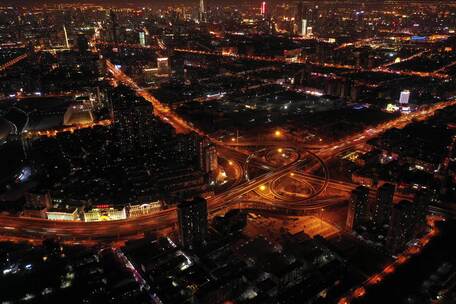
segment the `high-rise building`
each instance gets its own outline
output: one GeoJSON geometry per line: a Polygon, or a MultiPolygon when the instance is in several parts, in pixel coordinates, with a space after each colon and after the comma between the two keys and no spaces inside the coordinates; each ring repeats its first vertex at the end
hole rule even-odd
{"type": "Polygon", "coordinates": [[[305,15],[305,10],[303,1],[299,1],[296,7],[295,18],[294,24],[295,22],[295,31],[294,33],[299,35],[306,36],[307,34],[307,29],[308,23],[307,19],[305,15]]]}
{"type": "Polygon", "coordinates": [[[208,144],[204,149],[204,160],[205,158],[204,165],[204,172],[207,173],[215,172],[217,170],[218,166],[218,160],[216,146],[213,144],[208,144]]]}
{"type": "Polygon", "coordinates": [[[386,224],[389,224],[393,205],[393,201],[395,189],[394,185],[389,183],[385,183],[378,189],[374,208],[373,215],[373,222],[378,228],[386,224]]]}
{"type": "Polygon", "coordinates": [[[205,13],[206,15],[204,0],[200,0],[199,5],[199,19],[200,21],[204,21],[205,19],[205,13]]]}
{"type": "Polygon", "coordinates": [[[157,67],[158,69],[157,74],[160,75],[169,75],[170,71],[169,65],[169,61],[168,57],[158,57],[157,60],[157,67]]]}
{"type": "Polygon", "coordinates": [[[415,215],[414,217],[414,204],[407,200],[403,200],[397,204],[393,205],[392,213],[386,243],[387,248],[390,253],[395,254],[405,249],[406,244],[413,236],[415,215]]]}
{"type": "Polygon", "coordinates": [[[410,96],[410,92],[409,90],[405,90],[401,92],[400,95],[399,103],[402,104],[408,104],[409,102],[410,96]]]}
{"type": "Polygon", "coordinates": [[[86,36],[82,34],[79,34],[77,38],[77,44],[79,52],[86,52],[89,48],[89,44],[88,40],[86,36]]]}
{"type": "Polygon", "coordinates": [[[117,17],[114,11],[112,10],[110,11],[111,27],[111,40],[115,43],[119,42],[118,41],[118,24],[117,17]]]}
{"type": "Polygon", "coordinates": [[[146,44],[146,42],[145,33],[146,32],[143,31],[139,32],[139,43],[143,48],[146,44]]]}
{"type": "Polygon", "coordinates": [[[208,225],[207,216],[207,202],[204,198],[198,197],[190,201],[186,201],[181,203],[177,206],[179,233],[180,242],[183,247],[192,249],[204,244],[206,238],[208,225]]]}
{"type": "Polygon", "coordinates": [[[267,12],[267,4],[264,0],[261,4],[260,10],[260,14],[264,17],[266,16],[267,12]]]}
{"type": "Polygon", "coordinates": [[[211,173],[217,170],[218,164],[217,151],[215,145],[211,144],[206,138],[203,138],[195,134],[193,137],[193,141],[195,146],[196,152],[198,159],[198,168],[205,173],[211,173]]]}
{"type": "Polygon", "coordinates": [[[359,186],[352,191],[349,203],[348,210],[346,225],[347,230],[351,231],[352,230],[356,230],[361,224],[367,220],[368,216],[368,206],[369,188],[363,186],[359,186]]]}
{"type": "Polygon", "coordinates": [[[301,22],[301,36],[306,37],[307,35],[307,19],[302,19],[301,22]]]}
{"type": "Polygon", "coordinates": [[[295,17],[295,21],[297,22],[301,22],[299,21],[305,18],[303,16],[304,10],[304,5],[302,1],[299,1],[296,7],[295,17]]]}

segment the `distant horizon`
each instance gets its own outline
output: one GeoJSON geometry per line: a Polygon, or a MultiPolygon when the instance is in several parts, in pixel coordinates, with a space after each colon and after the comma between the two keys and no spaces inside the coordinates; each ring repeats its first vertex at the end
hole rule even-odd
{"type": "MultiPolygon", "coordinates": [[[[158,5],[177,4],[181,3],[186,4],[198,4],[198,0],[130,0],[126,1],[118,0],[21,0],[19,4],[17,0],[4,0],[1,5],[21,6],[38,5],[43,5],[50,4],[48,5],[65,4],[80,4],[121,5],[125,6],[138,5],[158,5]]],[[[239,2],[245,3],[259,3],[263,0],[205,0],[209,5],[213,3],[218,4],[226,3],[227,4],[239,4],[239,2]]],[[[397,0],[397,2],[420,2],[427,3],[425,2],[434,3],[440,2],[449,3],[453,1],[449,0],[413,0],[409,1],[405,0],[397,0]]],[[[332,2],[336,3],[351,2],[356,2],[356,0],[302,0],[306,2],[323,2],[328,3],[332,2]]],[[[391,0],[360,0],[359,3],[381,3],[388,2],[391,0]]],[[[283,3],[287,2],[292,3],[298,2],[300,0],[269,0],[270,3],[283,3]]]]}

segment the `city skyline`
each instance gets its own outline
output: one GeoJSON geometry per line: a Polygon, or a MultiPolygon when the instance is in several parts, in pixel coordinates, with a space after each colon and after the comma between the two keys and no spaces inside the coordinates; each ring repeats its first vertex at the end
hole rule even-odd
{"type": "Polygon", "coordinates": [[[456,230],[456,3],[449,1],[342,1],[191,1],[142,2],[95,1],[91,3],[30,1],[0,6],[0,249],[0,284],[6,288],[0,296],[2,302],[54,303],[70,299],[76,303],[208,303],[309,303],[324,304],[373,303],[450,304],[456,299],[456,255],[450,244],[456,230]]]}

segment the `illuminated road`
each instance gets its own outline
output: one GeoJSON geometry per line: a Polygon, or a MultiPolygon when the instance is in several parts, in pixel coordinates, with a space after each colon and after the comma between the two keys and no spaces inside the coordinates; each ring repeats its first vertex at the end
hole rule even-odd
{"type": "Polygon", "coordinates": [[[25,59],[29,56],[28,53],[26,53],[21,55],[17,57],[16,57],[1,65],[0,66],[0,72],[2,72],[13,66],[19,62],[25,59]]]}
{"type": "MultiPolygon", "coordinates": [[[[24,236],[33,239],[40,239],[44,237],[54,236],[69,240],[103,240],[108,241],[136,237],[146,231],[158,231],[175,226],[177,221],[175,207],[140,217],[119,221],[85,223],[87,222],[65,222],[34,218],[23,218],[4,215],[0,215],[0,235],[24,236]]],[[[313,167],[308,168],[308,159],[299,159],[289,164],[252,179],[247,182],[234,187],[223,193],[208,199],[208,208],[210,214],[218,213],[244,200],[243,196],[261,186],[272,182],[292,172],[299,171],[305,168],[307,172],[312,172],[313,167]]],[[[437,110],[456,104],[456,99],[434,105],[425,110],[405,115],[360,133],[349,136],[339,141],[327,146],[316,154],[323,162],[332,158],[343,151],[366,141],[392,128],[400,128],[415,120],[424,120],[433,115],[437,110]]],[[[148,93],[138,87],[134,81],[108,62],[108,68],[115,78],[125,83],[154,105],[155,114],[165,121],[186,132],[193,131],[203,136],[207,135],[179,117],[168,107],[161,103],[148,93]]],[[[283,202],[265,206],[287,214],[297,211],[301,212],[310,206],[283,202]]],[[[224,143],[210,138],[220,145],[219,148],[229,150],[224,143]]],[[[239,157],[246,157],[245,153],[231,150],[231,155],[238,153],[239,157]]]]}
{"type": "Polygon", "coordinates": [[[222,53],[209,51],[205,51],[192,49],[185,49],[177,48],[173,50],[177,52],[199,55],[210,56],[233,58],[244,60],[260,61],[269,62],[275,62],[289,64],[307,64],[321,67],[338,69],[347,70],[355,70],[361,72],[377,72],[390,74],[394,74],[403,76],[426,77],[431,77],[433,78],[446,79],[450,77],[448,75],[437,72],[429,72],[407,71],[392,70],[387,67],[382,67],[370,69],[364,69],[359,67],[348,65],[344,65],[329,63],[325,63],[302,60],[294,62],[290,62],[283,58],[249,55],[242,55],[227,53],[228,54],[222,53]]]}
{"type": "Polygon", "coordinates": [[[107,61],[107,66],[108,70],[113,76],[116,80],[123,83],[128,86],[133,90],[140,96],[152,104],[154,109],[154,114],[158,117],[163,121],[171,125],[175,128],[177,133],[183,133],[194,132],[202,136],[208,136],[200,130],[196,128],[189,123],[185,121],[172,111],[168,106],[163,104],[149,93],[141,88],[128,76],[119,69],[112,64],[108,59],[107,61]]]}
{"type": "Polygon", "coordinates": [[[57,136],[57,134],[64,132],[69,132],[73,133],[75,131],[88,128],[92,128],[96,126],[107,126],[111,124],[113,122],[109,119],[103,119],[105,120],[96,121],[91,123],[75,125],[66,127],[64,127],[57,129],[44,130],[36,131],[28,131],[23,135],[27,138],[40,137],[53,137],[57,136]]]}
{"type": "Polygon", "coordinates": [[[430,52],[429,50],[425,50],[420,52],[419,52],[412,55],[406,58],[400,59],[397,63],[396,60],[382,65],[378,68],[387,68],[398,63],[402,63],[405,62],[410,61],[423,55],[430,52]]]}
{"type": "Polygon", "coordinates": [[[367,293],[369,288],[374,286],[382,282],[386,278],[391,275],[402,265],[406,263],[412,256],[417,254],[422,251],[423,247],[427,245],[431,239],[439,233],[434,223],[431,222],[430,225],[431,229],[429,233],[420,238],[417,243],[413,246],[408,248],[391,263],[385,266],[382,271],[379,272],[372,275],[362,283],[358,286],[354,288],[345,296],[339,299],[338,304],[348,304],[354,299],[363,297],[367,293]]]}

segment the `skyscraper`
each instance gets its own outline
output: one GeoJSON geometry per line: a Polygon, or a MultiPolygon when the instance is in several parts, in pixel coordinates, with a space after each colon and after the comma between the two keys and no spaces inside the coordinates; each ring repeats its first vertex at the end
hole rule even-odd
{"type": "Polygon", "coordinates": [[[389,183],[385,183],[378,189],[374,208],[373,215],[373,223],[378,227],[382,226],[389,223],[391,215],[391,211],[393,206],[393,201],[395,189],[394,185],[389,183]]]}
{"type": "Polygon", "coordinates": [[[261,4],[260,11],[261,15],[264,17],[266,16],[267,12],[267,4],[264,0],[261,4]]]}
{"type": "Polygon", "coordinates": [[[79,52],[83,53],[87,51],[89,48],[89,43],[87,37],[83,34],[79,34],[77,38],[77,44],[79,52]]]}
{"type": "Polygon", "coordinates": [[[198,197],[190,201],[186,201],[181,203],[177,206],[179,233],[180,242],[183,247],[192,249],[204,244],[206,238],[208,222],[207,219],[207,202],[204,198],[198,197]]]}
{"type": "Polygon", "coordinates": [[[294,20],[295,26],[295,34],[302,35],[304,36],[304,31],[306,35],[307,33],[307,19],[305,19],[304,12],[304,3],[301,1],[299,1],[296,7],[295,18],[295,22],[294,20]]]}
{"type": "Polygon", "coordinates": [[[111,38],[114,43],[117,43],[118,41],[118,24],[117,17],[114,11],[112,10],[110,11],[111,27],[111,38]]]}
{"type": "Polygon", "coordinates": [[[139,43],[143,48],[146,44],[145,33],[146,32],[142,31],[140,32],[139,33],[139,43]]]}
{"type": "Polygon", "coordinates": [[[205,7],[204,0],[200,0],[199,5],[199,19],[200,21],[204,21],[205,19],[205,7]]]}
{"type": "Polygon", "coordinates": [[[363,222],[367,220],[368,214],[368,206],[369,188],[363,186],[359,186],[352,191],[349,203],[348,210],[346,225],[347,230],[351,231],[352,230],[356,230],[363,222]]]}

